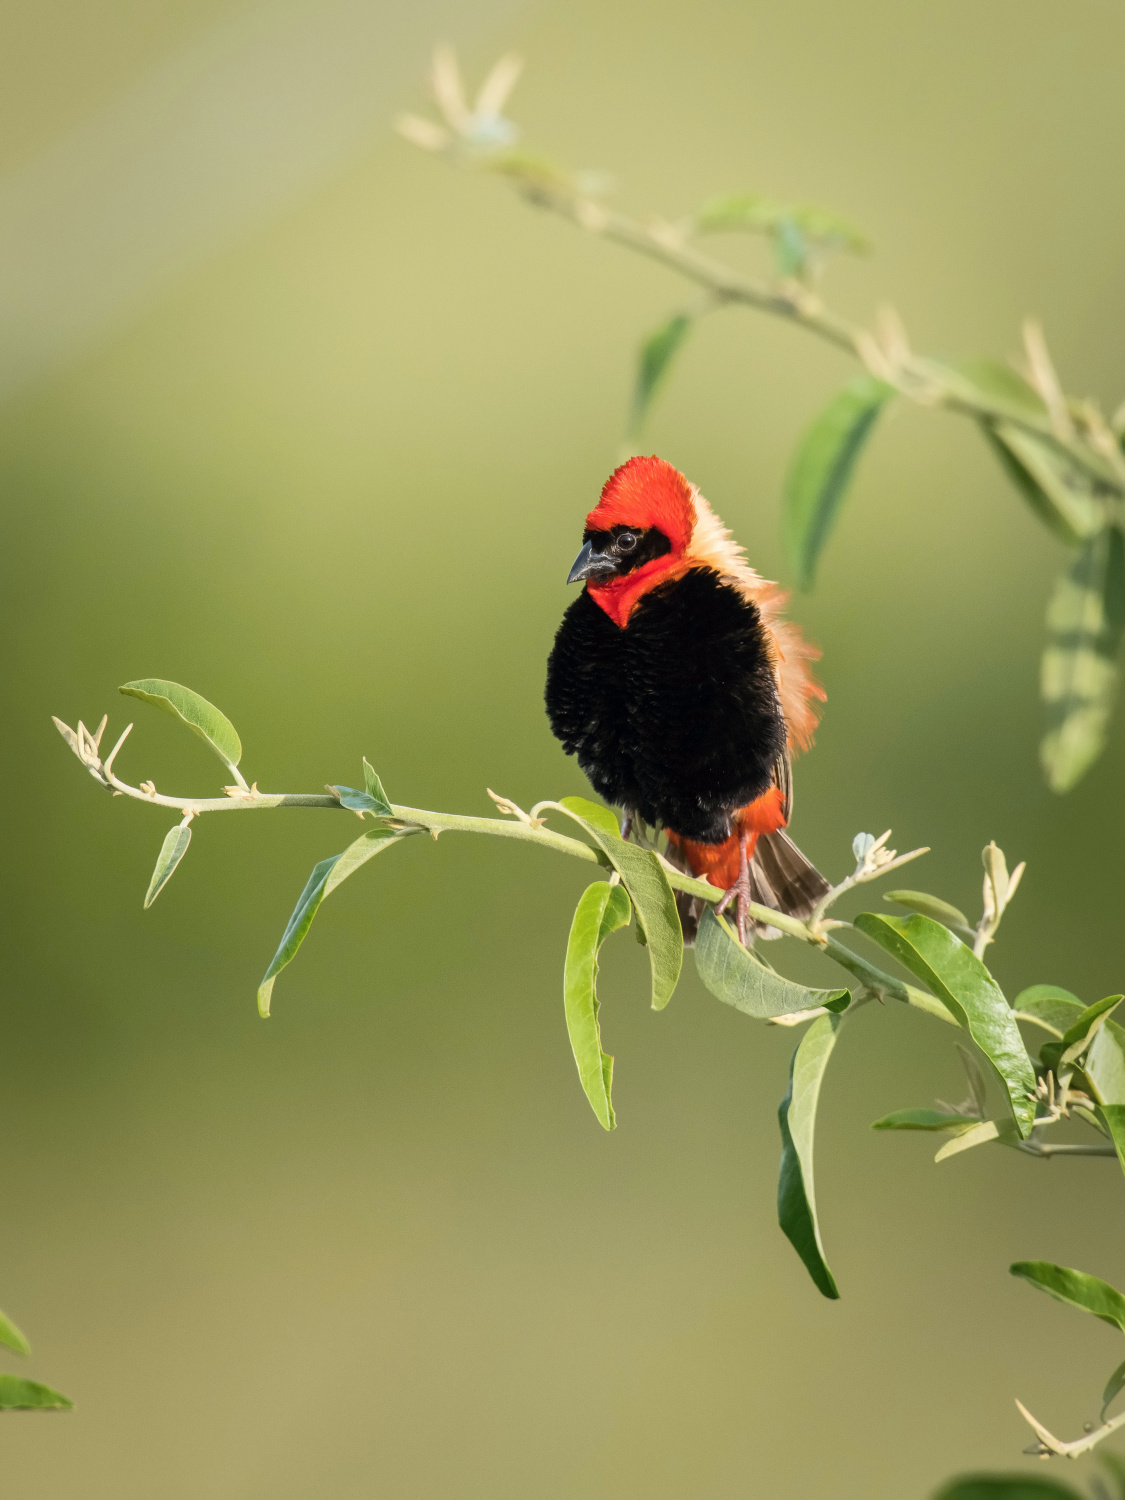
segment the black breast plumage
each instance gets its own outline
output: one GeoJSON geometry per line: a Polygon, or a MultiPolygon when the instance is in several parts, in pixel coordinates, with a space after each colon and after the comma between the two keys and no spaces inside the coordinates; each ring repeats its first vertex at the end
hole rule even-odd
{"type": "Polygon", "coordinates": [[[584,590],[565,612],[548,664],[546,706],[553,731],[605,799],[694,841],[721,842],[731,834],[730,814],[767,790],[785,753],[785,731],[764,630],[757,607],[712,569],[693,568],[680,578],[657,587],[638,602],[625,629],[619,628],[584,590]]]}

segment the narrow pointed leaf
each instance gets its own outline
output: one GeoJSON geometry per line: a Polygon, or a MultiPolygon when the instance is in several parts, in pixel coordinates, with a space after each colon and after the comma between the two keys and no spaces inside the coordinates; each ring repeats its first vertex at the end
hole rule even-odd
{"type": "Polygon", "coordinates": [[[190,825],[179,824],[170,829],[163,842],[144,901],[144,909],[148,910],[174,872],[187,850],[191,840],[192,832],[190,825]]]}
{"type": "Polygon", "coordinates": [[[948,1113],[934,1109],[920,1108],[896,1111],[874,1122],[871,1128],[882,1130],[944,1131],[971,1126],[979,1122],[975,1116],[948,1113]]]}
{"type": "Polygon", "coordinates": [[[959,909],[944,901],[927,893],[908,890],[897,890],[884,893],[883,899],[905,907],[940,922],[947,927],[971,930],[968,918],[959,909]]]}
{"type": "Polygon", "coordinates": [[[1097,532],[1104,522],[1105,514],[1104,488],[1096,478],[1073,462],[1062,448],[1051,441],[1014,424],[1001,421],[982,423],[982,429],[1002,467],[1040,520],[1063,541],[1070,545],[1077,545],[1097,532]]]}
{"type": "Polygon", "coordinates": [[[1015,1128],[1008,1122],[998,1122],[990,1120],[977,1121],[970,1126],[959,1130],[952,1140],[938,1150],[933,1160],[938,1163],[960,1153],[991,1142],[1004,1139],[1006,1129],[1013,1141],[1016,1137],[1015,1128]]]}
{"type": "MultiPolygon", "coordinates": [[[[1105,1420],[1106,1411],[1116,1397],[1125,1386],[1125,1361],[1112,1373],[1103,1392],[1101,1419],[1105,1420]]],[[[1125,1479],[1125,1473],[1121,1476],[1125,1479]]]]}
{"type": "Polygon", "coordinates": [[[1109,1017],[1125,999],[1124,995],[1112,995],[1084,1009],[1060,1039],[1064,1049],[1061,1059],[1064,1063],[1077,1059],[1107,1022],[1109,1017]]]}
{"type": "Polygon", "coordinates": [[[607,1130],[614,1129],[616,1122],[611,1097],[613,1058],[602,1051],[598,1017],[599,1005],[596,989],[599,949],[606,937],[630,921],[631,907],[625,888],[598,881],[586,889],[578,904],[569,936],[564,973],[564,1003],[569,1038],[583,1088],[599,1123],[607,1130]]]}
{"type": "Polygon", "coordinates": [[[73,1402],[57,1391],[41,1383],[6,1374],[0,1374],[0,1410],[20,1410],[43,1409],[65,1410],[73,1408],[73,1402]]]}
{"type": "Polygon", "coordinates": [[[322,860],[314,868],[285,929],[280,945],[258,989],[258,1010],[263,1018],[269,1016],[273,984],[277,976],[292,960],[302,943],[323,900],[345,879],[368,860],[398,842],[407,835],[383,828],[373,828],[351,844],[340,854],[322,860]]]}
{"type": "Polygon", "coordinates": [[[783,503],[784,532],[787,549],[801,586],[807,588],[813,580],[819,555],[830,533],[847,490],[857,460],[882,409],[895,393],[891,386],[870,376],[863,376],[837,395],[802,437],[788,472],[783,503]]]}
{"type": "Polygon", "coordinates": [[[0,1311],[0,1342],[23,1356],[31,1353],[30,1345],[26,1337],[22,1332],[4,1313],[0,1311]]]}
{"type": "Polygon", "coordinates": [[[1067,1485],[1052,1480],[1026,1475],[981,1474],[965,1476],[952,1480],[938,1491],[932,1500],[1084,1500],[1084,1496],[1067,1485]]]}
{"type": "Polygon", "coordinates": [[[1125,624],[1125,537],[1117,526],[1108,526],[1085,543],[1067,574],[1057,584],[1047,611],[1048,643],[1041,664],[1041,695],[1047,707],[1050,727],[1041,744],[1041,760],[1050,789],[1063,794],[1071,789],[1099,756],[1105,744],[1119,678],[1118,657],[1125,624]]]}
{"type": "Polygon", "coordinates": [[[1010,1265],[1010,1274],[1028,1282],[1064,1304],[1086,1311],[1125,1332],[1125,1296],[1111,1285],[1092,1275],[1044,1261],[1023,1261],[1010,1265]]]}
{"type": "Polygon", "coordinates": [[[141,679],[124,684],[119,690],[123,694],[157,706],[180,720],[211,748],[224,764],[233,769],[241,761],[242,749],[239,737],[230,721],[212,704],[195,692],[179,684],[160,679],[141,679]]]}
{"type": "Polygon", "coordinates": [[[1019,994],[1013,1004],[1013,1009],[1018,1019],[1028,1019],[1060,1039],[1084,1008],[1082,1001],[1068,991],[1052,985],[1036,985],[1026,989],[1019,994]]]}
{"type": "Polygon", "coordinates": [[[708,908],[701,917],[694,950],[697,973],[708,990],[725,1003],[757,1019],[767,1019],[850,1001],[850,991],[846,989],[809,989],[784,977],[757,958],[753,951],[743,947],[724,919],[708,908]]]}
{"type": "Polygon", "coordinates": [[[987,1058],[1004,1086],[1020,1134],[1027,1136],[1035,1119],[1035,1104],[1029,1096],[1036,1090],[1036,1077],[1010,1006],[984,964],[947,928],[922,914],[903,919],[876,913],[860,913],[853,924],[925,982],[946,1005],[987,1058]]]}
{"type": "Polygon", "coordinates": [[[631,900],[638,923],[643,927],[651,971],[653,1008],[659,1010],[668,1003],[678,982],[683,962],[683,936],[675,900],[663,869],[654,852],[622,841],[618,832],[610,833],[609,820],[613,818],[606,809],[585,799],[572,797],[563,799],[560,805],[584,828],[619,874],[631,900]]]}
{"type": "Polygon", "coordinates": [[[780,1226],[795,1248],[818,1289],[829,1299],[839,1298],[839,1291],[824,1256],[815,1207],[813,1153],[816,1112],[823,1075],[835,1044],[840,1018],[830,1013],[815,1020],[804,1035],[791,1060],[789,1090],[779,1106],[779,1124],[783,1141],[778,1190],[778,1213],[780,1226]]]}
{"type": "Polygon", "coordinates": [[[1100,1107],[1100,1115],[1110,1133],[1111,1138],[1117,1152],[1119,1162],[1125,1172],[1125,1104],[1106,1104],[1100,1107]]]}
{"type": "Polygon", "coordinates": [[[673,316],[646,338],[639,351],[629,430],[634,438],[639,435],[654,397],[666,379],[675,358],[690,332],[694,320],[686,314],[680,313],[673,316]]]}
{"type": "Polygon", "coordinates": [[[393,809],[386,795],[380,778],[368,761],[363,757],[363,767],[366,793],[375,802],[378,815],[388,817],[393,815],[393,809]]]}

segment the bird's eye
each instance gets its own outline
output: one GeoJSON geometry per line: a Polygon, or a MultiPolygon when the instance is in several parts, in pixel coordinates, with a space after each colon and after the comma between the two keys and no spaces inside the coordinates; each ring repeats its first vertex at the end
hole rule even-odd
{"type": "Polygon", "coordinates": [[[637,541],[636,535],[627,531],[621,534],[617,539],[617,546],[620,551],[625,552],[630,552],[636,547],[637,541]]]}

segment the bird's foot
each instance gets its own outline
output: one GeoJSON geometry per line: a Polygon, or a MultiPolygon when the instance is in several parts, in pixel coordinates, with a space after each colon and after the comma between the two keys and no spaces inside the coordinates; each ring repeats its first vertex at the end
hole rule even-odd
{"type": "Polygon", "coordinates": [[[738,879],[726,892],[718,904],[716,910],[717,914],[721,915],[728,909],[733,899],[736,903],[736,925],[739,941],[745,948],[749,913],[750,891],[748,839],[744,835],[740,840],[740,865],[738,879]]]}

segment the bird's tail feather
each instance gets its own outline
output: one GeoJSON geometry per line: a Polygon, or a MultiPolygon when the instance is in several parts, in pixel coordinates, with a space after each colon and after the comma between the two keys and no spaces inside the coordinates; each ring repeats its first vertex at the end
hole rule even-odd
{"type": "MultiPolygon", "coordinates": [[[[829,883],[782,829],[773,833],[759,835],[749,864],[750,898],[753,902],[798,918],[808,917],[824,894],[831,888],[829,883]]],[[[675,892],[686,945],[693,944],[706,901],[683,892],[675,892]]],[[[686,849],[670,844],[666,855],[670,862],[689,873],[693,873],[686,849]]],[[[754,935],[767,939],[782,936],[779,930],[766,924],[754,923],[754,935]]]]}

